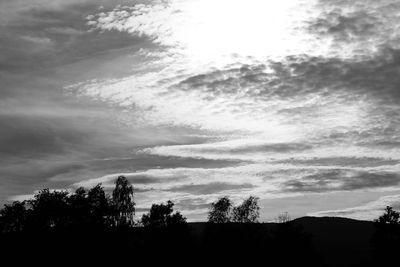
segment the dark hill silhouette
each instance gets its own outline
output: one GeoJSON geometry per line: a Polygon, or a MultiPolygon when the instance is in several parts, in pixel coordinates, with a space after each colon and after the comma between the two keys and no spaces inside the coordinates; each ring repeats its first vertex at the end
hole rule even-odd
{"type": "Polygon", "coordinates": [[[196,263],[219,262],[243,262],[252,263],[261,261],[279,263],[280,266],[299,266],[304,263],[308,266],[373,266],[373,247],[370,243],[375,231],[373,222],[361,221],[339,218],[325,218],[303,217],[286,224],[270,223],[250,224],[236,223],[220,224],[198,223],[189,223],[184,231],[163,229],[146,228],[104,229],[100,228],[68,229],[40,232],[3,234],[0,239],[0,252],[5,256],[9,256],[24,249],[24,255],[44,259],[53,258],[60,259],[73,256],[108,255],[114,257],[122,255],[148,258],[155,262],[173,257],[187,263],[195,259],[196,263]],[[288,230],[285,225],[297,230],[288,230]]]}
{"type": "Polygon", "coordinates": [[[369,221],[362,221],[345,218],[331,217],[324,217],[320,218],[312,217],[304,217],[294,220],[294,222],[301,225],[305,231],[313,236],[313,243],[317,250],[329,265],[334,266],[353,266],[359,264],[360,262],[366,264],[371,261],[373,253],[373,248],[371,240],[375,233],[375,227],[373,222],[369,221]]]}
{"type": "MultiPolygon", "coordinates": [[[[365,266],[371,263],[373,257],[374,249],[373,245],[371,241],[374,235],[376,230],[373,222],[369,221],[362,221],[345,218],[335,217],[304,217],[293,220],[291,223],[302,227],[304,233],[310,236],[312,247],[321,258],[320,264],[324,266],[365,266]]],[[[190,223],[189,226],[191,230],[192,238],[198,240],[195,242],[201,242],[205,238],[205,234],[207,227],[207,223],[190,223]]],[[[283,224],[277,223],[260,223],[259,227],[264,229],[267,232],[273,232],[283,224]]],[[[237,224],[233,229],[234,232],[240,232],[243,225],[237,224]]],[[[290,237],[288,242],[291,242],[290,237]]]]}

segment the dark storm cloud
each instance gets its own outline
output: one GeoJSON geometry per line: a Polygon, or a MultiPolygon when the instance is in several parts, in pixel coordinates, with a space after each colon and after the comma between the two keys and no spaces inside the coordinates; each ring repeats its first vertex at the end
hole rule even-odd
{"type": "Polygon", "coordinates": [[[330,170],[328,171],[322,171],[316,174],[305,176],[300,179],[292,180],[283,183],[283,187],[285,191],[294,192],[314,192],[318,193],[334,191],[349,191],[363,189],[370,189],[381,188],[400,185],[400,175],[396,173],[386,172],[377,172],[337,170],[330,170]]]}
{"type": "Polygon", "coordinates": [[[195,195],[205,195],[219,193],[225,191],[241,189],[249,189],[254,188],[254,185],[248,183],[242,184],[234,184],[219,182],[211,182],[213,183],[205,184],[193,184],[185,185],[169,188],[167,191],[175,192],[188,193],[195,195]]]}

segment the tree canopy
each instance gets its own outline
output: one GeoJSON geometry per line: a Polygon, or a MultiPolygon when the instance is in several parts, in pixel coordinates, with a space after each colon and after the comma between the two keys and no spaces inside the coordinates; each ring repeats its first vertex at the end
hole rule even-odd
{"type": "Polygon", "coordinates": [[[383,215],[380,216],[376,221],[377,223],[382,224],[396,225],[399,224],[400,213],[394,210],[393,209],[392,207],[388,206],[387,206],[383,215]]]}
{"type": "Polygon", "coordinates": [[[211,204],[208,215],[208,222],[215,223],[227,223],[231,222],[244,223],[254,223],[258,222],[259,212],[258,197],[251,196],[244,200],[241,204],[237,206],[233,206],[233,202],[226,196],[220,198],[216,201],[211,204]]]}
{"type": "Polygon", "coordinates": [[[227,223],[231,221],[231,212],[233,203],[232,202],[227,196],[225,196],[220,198],[215,202],[211,203],[211,206],[208,215],[208,221],[212,223],[227,223]]]}
{"type": "Polygon", "coordinates": [[[57,228],[79,227],[86,226],[107,227],[131,224],[133,221],[134,208],[133,195],[133,188],[124,176],[119,176],[116,182],[112,198],[106,194],[101,184],[99,184],[88,190],[81,187],[72,193],[64,190],[56,190],[44,189],[38,192],[32,199],[22,202],[16,201],[11,204],[7,204],[0,212],[0,232],[16,232],[26,230],[32,230],[36,231],[57,228]]]}
{"type": "Polygon", "coordinates": [[[259,214],[258,198],[253,196],[250,196],[250,197],[244,200],[242,204],[233,208],[232,213],[232,218],[233,222],[248,223],[253,223],[258,222],[259,214]]]}
{"type": "Polygon", "coordinates": [[[148,214],[144,214],[142,217],[142,222],[143,226],[156,228],[171,227],[178,226],[182,225],[186,223],[186,218],[184,217],[178,212],[173,213],[173,208],[174,204],[172,201],[168,201],[166,204],[160,203],[162,204],[153,204],[148,214]]]}
{"type": "Polygon", "coordinates": [[[133,197],[134,191],[133,186],[129,184],[128,180],[123,176],[119,176],[116,181],[115,188],[113,191],[112,196],[115,212],[115,221],[117,225],[131,225],[133,222],[133,217],[135,213],[135,202],[133,201],[133,197]]]}

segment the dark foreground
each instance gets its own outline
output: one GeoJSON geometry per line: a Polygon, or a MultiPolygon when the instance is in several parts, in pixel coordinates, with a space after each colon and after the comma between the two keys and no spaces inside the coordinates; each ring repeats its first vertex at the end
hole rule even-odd
{"type": "Polygon", "coordinates": [[[374,223],[340,218],[322,218],[304,217],[285,224],[264,223],[260,224],[222,224],[190,223],[183,227],[166,229],[138,228],[102,229],[88,226],[80,229],[61,229],[38,232],[24,232],[4,234],[0,237],[0,247],[1,259],[12,258],[14,265],[21,261],[58,263],[64,261],[74,264],[85,260],[92,263],[108,261],[132,266],[144,261],[148,264],[185,265],[203,264],[207,265],[220,263],[224,265],[242,263],[269,266],[382,266],[390,263],[398,266],[396,251],[400,247],[394,235],[378,234],[374,223]]]}

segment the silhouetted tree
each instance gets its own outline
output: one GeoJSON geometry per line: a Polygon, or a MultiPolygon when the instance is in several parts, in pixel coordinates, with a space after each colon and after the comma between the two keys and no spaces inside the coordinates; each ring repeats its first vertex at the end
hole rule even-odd
{"type": "Polygon", "coordinates": [[[80,188],[76,189],[75,193],[70,195],[69,199],[71,222],[72,223],[70,224],[79,226],[80,225],[85,225],[89,223],[90,223],[90,212],[91,208],[89,204],[87,191],[82,187],[78,187],[80,188]]]}
{"type": "Polygon", "coordinates": [[[242,204],[233,208],[232,213],[232,219],[234,222],[247,223],[253,223],[258,222],[259,214],[258,198],[253,196],[250,196],[250,197],[244,200],[242,204]]]}
{"type": "Polygon", "coordinates": [[[44,229],[65,226],[69,223],[68,222],[69,208],[67,199],[69,193],[66,191],[51,191],[47,188],[40,191],[36,194],[32,200],[28,200],[29,206],[30,204],[32,210],[30,218],[30,223],[32,223],[34,228],[44,229]]]}
{"type": "Polygon", "coordinates": [[[25,202],[15,201],[11,204],[7,204],[3,206],[5,207],[0,211],[0,233],[13,232],[18,232],[23,230],[26,225],[28,212],[25,205],[25,202]]]}
{"type": "Polygon", "coordinates": [[[133,200],[133,192],[134,194],[133,186],[129,184],[128,180],[123,176],[119,176],[116,181],[115,188],[112,194],[113,205],[114,203],[115,221],[117,226],[122,225],[132,225],[133,221],[133,217],[135,213],[135,203],[133,200]]]}
{"type": "Polygon", "coordinates": [[[394,211],[392,207],[388,206],[385,209],[385,213],[382,215],[376,220],[374,221],[380,224],[384,224],[395,225],[399,224],[400,213],[396,211],[394,211]]]}
{"type": "Polygon", "coordinates": [[[208,215],[208,222],[215,223],[225,223],[230,222],[231,219],[232,201],[226,196],[219,198],[216,202],[211,203],[211,206],[208,215]]]}
{"type": "Polygon", "coordinates": [[[376,230],[371,240],[374,247],[375,256],[374,260],[377,261],[373,264],[376,266],[392,265],[394,263],[398,264],[392,256],[399,250],[400,246],[400,222],[399,220],[400,214],[388,205],[385,209],[384,214],[374,221],[376,230]]]}
{"type": "Polygon", "coordinates": [[[173,208],[174,204],[172,201],[168,201],[167,204],[153,204],[148,214],[144,214],[141,221],[144,227],[149,227],[158,228],[180,226],[186,224],[186,218],[181,215],[180,212],[175,212],[173,215],[173,208]]]}
{"type": "Polygon", "coordinates": [[[99,225],[103,225],[108,224],[109,215],[111,211],[111,203],[110,205],[111,200],[107,197],[101,184],[96,185],[96,186],[89,190],[88,195],[87,197],[90,211],[89,212],[89,217],[90,223],[99,225]]]}

